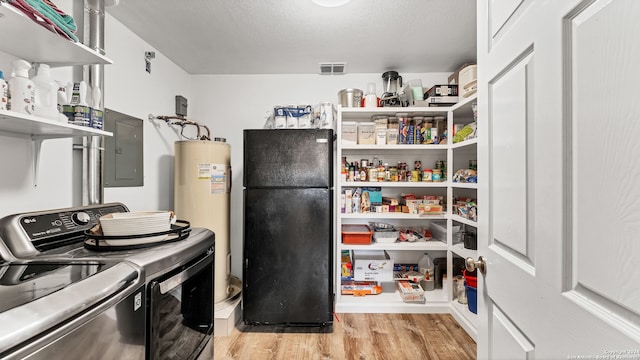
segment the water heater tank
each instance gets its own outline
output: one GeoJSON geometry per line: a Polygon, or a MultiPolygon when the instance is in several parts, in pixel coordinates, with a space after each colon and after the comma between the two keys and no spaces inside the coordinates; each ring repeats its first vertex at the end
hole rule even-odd
{"type": "Polygon", "coordinates": [[[230,202],[231,180],[230,145],[222,140],[218,141],[190,140],[188,141],[175,141],[174,178],[174,210],[178,218],[190,222],[192,227],[203,227],[212,230],[215,234],[215,251],[214,302],[219,302],[227,299],[231,291],[230,285],[230,273],[231,263],[229,227],[230,229],[230,202]]]}

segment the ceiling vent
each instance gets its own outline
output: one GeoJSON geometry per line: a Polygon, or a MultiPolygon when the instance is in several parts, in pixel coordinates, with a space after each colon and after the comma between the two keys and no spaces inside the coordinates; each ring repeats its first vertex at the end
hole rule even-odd
{"type": "Polygon", "coordinates": [[[320,63],[320,74],[323,75],[340,75],[345,74],[346,64],[347,63],[341,62],[337,62],[335,63],[320,63]]]}

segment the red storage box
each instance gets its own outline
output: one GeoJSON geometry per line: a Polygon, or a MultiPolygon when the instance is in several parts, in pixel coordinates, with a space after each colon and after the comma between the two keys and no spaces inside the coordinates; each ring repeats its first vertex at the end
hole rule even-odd
{"type": "Polygon", "coordinates": [[[342,242],[345,244],[371,244],[371,241],[373,232],[368,225],[360,224],[342,224],[342,242]]]}
{"type": "Polygon", "coordinates": [[[466,285],[475,289],[476,287],[477,289],[477,276],[473,276],[476,275],[476,271],[472,272],[473,273],[468,273],[466,269],[464,270],[463,271],[463,277],[464,275],[466,285]]]}

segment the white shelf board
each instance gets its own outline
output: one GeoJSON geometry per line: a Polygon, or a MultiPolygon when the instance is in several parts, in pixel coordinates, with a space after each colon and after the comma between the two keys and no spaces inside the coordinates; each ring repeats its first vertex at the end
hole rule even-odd
{"type": "Polygon", "coordinates": [[[477,145],[478,139],[478,137],[452,144],[451,147],[452,149],[456,149],[473,146],[477,145]]]}
{"type": "Polygon", "coordinates": [[[425,296],[427,300],[424,304],[407,303],[403,302],[395,287],[395,283],[383,283],[383,291],[381,294],[360,296],[346,295],[341,295],[335,305],[335,309],[336,313],[449,313],[451,309],[444,293],[441,289],[425,292],[425,296]]]}
{"type": "Polygon", "coordinates": [[[377,108],[355,107],[343,107],[338,104],[338,111],[341,113],[343,121],[362,120],[364,117],[376,115],[383,115],[394,116],[399,113],[408,113],[414,116],[423,116],[446,115],[451,108],[452,107],[383,107],[377,108]]]}
{"type": "Polygon", "coordinates": [[[390,213],[341,213],[337,215],[341,218],[348,219],[412,219],[419,220],[442,219],[446,219],[446,214],[436,215],[420,215],[394,212],[394,213],[388,212],[390,213]]]}
{"type": "Polygon", "coordinates": [[[451,251],[457,255],[465,259],[469,257],[470,257],[475,260],[477,257],[477,250],[468,249],[464,247],[463,243],[459,243],[455,244],[451,247],[451,251]]]}
{"type": "Polygon", "coordinates": [[[0,133],[4,133],[13,136],[17,136],[29,137],[33,139],[47,139],[71,137],[82,136],[91,136],[96,135],[113,136],[111,132],[61,122],[44,118],[3,110],[0,113],[0,133]]]}
{"type": "Polygon", "coordinates": [[[368,245],[339,244],[340,250],[396,250],[419,251],[429,250],[438,251],[447,251],[447,244],[436,240],[431,240],[429,241],[404,242],[397,241],[393,243],[378,243],[374,242],[368,245]]]}
{"type": "Polygon", "coordinates": [[[451,185],[454,188],[459,188],[474,189],[478,189],[478,184],[476,183],[460,183],[452,182],[451,185]]]}
{"type": "Polygon", "coordinates": [[[454,318],[465,330],[473,339],[475,341],[477,341],[477,336],[478,332],[477,327],[477,314],[472,313],[468,308],[468,304],[461,304],[456,300],[450,301],[451,307],[451,313],[454,318]]]}
{"type": "Polygon", "coordinates": [[[451,111],[455,112],[459,110],[469,108],[470,111],[471,107],[471,103],[473,103],[477,98],[477,93],[475,93],[470,96],[466,98],[463,98],[463,100],[450,107],[451,111]]]}
{"type": "Polygon", "coordinates": [[[428,144],[414,144],[410,145],[408,144],[382,145],[370,144],[372,145],[360,144],[344,144],[340,146],[343,152],[347,151],[356,150],[369,150],[386,151],[390,150],[413,151],[417,150],[422,151],[430,150],[428,151],[443,151],[443,152],[447,150],[447,144],[440,145],[428,144]]]}
{"type": "Polygon", "coordinates": [[[110,59],[80,43],[76,43],[60,36],[37,24],[14,7],[6,3],[0,2],[0,33],[4,34],[1,47],[2,51],[34,63],[44,63],[53,67],[62,66],[92,64],[112,64],[110,59]]]}
{"type": "Polygon", "coordinates": [[[409,188],[445,188],[450,184],[447,182],[354,182],[342,182],[338,185],[343,188],[348,187],[386,187],[409,188]]]}
{"type": "Polygon", "coordinates": [[[471,226],[476,227],[478,226],[476,221],[473,221],[462,217],[458,215],[452,214],[450,216],[451,220],[455,221],[471,226]]]}

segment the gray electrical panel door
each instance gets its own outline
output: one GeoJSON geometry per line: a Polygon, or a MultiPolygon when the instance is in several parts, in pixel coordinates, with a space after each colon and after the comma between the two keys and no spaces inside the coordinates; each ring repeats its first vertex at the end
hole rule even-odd
{"type": "Polygon", "coordinates": [[[108,109],[105,109],[104,130],[114,133],[112,137],[105,137],[104,168],[104,187],[126,187],[143,186],[143,120],[108,109]]]}

